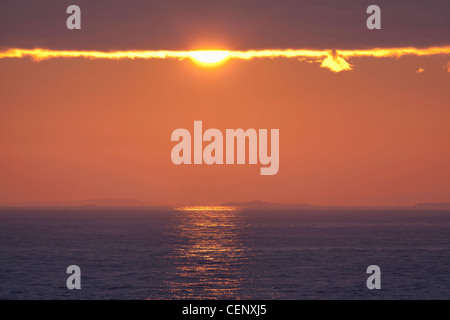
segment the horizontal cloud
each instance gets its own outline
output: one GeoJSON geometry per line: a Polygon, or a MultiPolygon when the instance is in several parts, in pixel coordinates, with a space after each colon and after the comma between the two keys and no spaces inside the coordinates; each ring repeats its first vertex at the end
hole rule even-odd
{"type": "MultiPolygon", "coordinates": [[[[321,50],[289,49],[285,50],[277,49],[256,50],[244,51],[223,51],[224,55],[227,59],[238,59],[245,60],[266,58],[271,59],[281,58],[296,59],[303,61],[309,61],[320,62],[322,68],[327,68],[334,72],[338,72],[352,70],[353,66],[346,60],[353,57],[362,57],[385,58],[398,57],[410,55],[417,56],[450,55],[450,46],[442,47],[420,48],[407,47],[409,48],[379,48],[359,50],[321,50]]],[[[99,59],[110,59],[114,60],[123,59],[196,59],[196,51],[172,51],[168,50],[144,51],[137,50],[121,51],[81,51],[38,49],[28,49],[12,48],[4,51],[0,52],[0,59],[9,58],[20,58],[29,57],[37,61],[54,58],[76,58],[99,59]]]]}
{"type": "Polygon", "coordinates": [[[0,48],[46,48],[66,50],[126,50],[130,48],[142,50],[155,50],[162,48],[173,50],[193,50],[214,47],[240,50],[274,48],[301,48],[318,49],[337,48],[341,49],[383,47],[425,47],[449,45],[450,20],[448,16],[450,9],[450,0],[378,0],[374,2],[358,0],[218,0],[211,1],[199,0],[135,0],[131,1],[117,0],[79,0],[75,1],[33,0],[0,1],[0,48]],[[367,7],[373,3],[381,7],[382,30],[370,30],[366,28],[367,7]],[[77,4],[81,9],[81,30],[67,30],[66,20],[69,16],[65,11],[70,4],[77,4]]]}

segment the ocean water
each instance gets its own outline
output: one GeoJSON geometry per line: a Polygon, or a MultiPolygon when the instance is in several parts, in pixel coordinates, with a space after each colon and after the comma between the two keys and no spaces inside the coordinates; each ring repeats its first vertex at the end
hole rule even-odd
{"type": "Polygon", "coordinates": [[[134,210],[0,210],[0,299],[450,299],[450,212],[409,210],[395,211],[343,211],[304,211],[248,210],[228,208],[196,208],[187,210],[138,211],[134,210]],[[69,265],[78,265],[81,269],[81,290],[68,290],[66,286],[66,270],[69,265]],[[381,290],[369,290],[366,286],[368,265],[378,265],[381,269],[381,290]]]}

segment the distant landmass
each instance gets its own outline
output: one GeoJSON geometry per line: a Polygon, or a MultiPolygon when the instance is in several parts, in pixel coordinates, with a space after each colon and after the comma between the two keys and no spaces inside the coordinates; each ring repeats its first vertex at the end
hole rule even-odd
{"type": "Polygon", "coordinates": [[[445,210],[450,210],[450,202],[445,202],[447,203],[423,203],[417,204],[413,207],[415,207],[419,209],[426,209],[445,210]]]}
{"type": "Polygon", "coordinates": [[[143,201],[131,199],[87,199],[89,200],[71,201],[33,201],[10,203],[0,203],[0,208],[84,208],[88,209],[103,208],[125,208],[148,209],[154,208],[155,209],[164,208],[168,208],[167,207],[155,205],[150,201],[143,201]]]}
{"type": "Polygon", "coordinates": [[[303,208],[322,207],[320,206],[315,206],[308,204],[287,204],[271,202],[268,202],[256,200],[257,201],[243,202],[231,202],[223,204],[220,205],[225,206],[235,206],[251,208],[281,208],[279,207],[286,208],[299,208],[299,207],[303,208]]]}
{"type": "MultiPolygon", "coordinates": [[[[56,208],[93,209],[109,209],[113,208],[122,209],[128,208],[133,209],[153,210],[158,209],[171,209],[175,207],[157,205],[150,201],[144,201],[132,199],[87,199],[89,200],[71,201],[34,201],[10,203],[0,203],[0,208],[56,208]]],[[[450,202],[434,203],[421,203],[409,206],[339,206],[329,205],[325,206],[308,204],[309,203],[289,204],[256,200],[245,202],[228,202],[219,205],[222,206],[231,206],[252,209],[266,209],[270,210],[274,209],[283,210],[450,210],[450,202]]]]}
{"type": "Polygon", "coordinates": [[[400,210],[404,209],[431,210],[450,210],[450,202],[442,203],[420,203],[415,205],[409,206],[337,206],[331,205],[325,206],[306,204],[308,203],[294,204],[287,204],[271,202],[268,202],[256,200],[257,201],[243,202],[230,202],[222,204],[222,206],[234,206],[247,208],[264,209],[299,209],[322,210],[368,210],[372,209],[383,210],[400,210]]]}

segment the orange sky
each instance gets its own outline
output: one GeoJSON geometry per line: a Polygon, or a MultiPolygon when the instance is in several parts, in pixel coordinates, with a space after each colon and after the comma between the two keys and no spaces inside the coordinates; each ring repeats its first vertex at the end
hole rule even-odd
{"type": "Polygon", "coordinates": [[[312,63],[284,59],[240,61],[232,60],[214,68],[205,68],[189,61],[122,61],[59,59],[34,62],[28,59],[6,59],[0,61],[0,202],[45,201],[128,198],[149,201],[159,204],[196,204],[259,200],[294,203],[349,205],[395,205],[431,202],[450,201],[450,150],[448,142],[450,135],[450,73],[443,68],[448,62],[448,56],[391,58],[353,58],[354,70],[335,74],[312,63]],[[179,127],[193,130],[193,120],[202,120],[204,129],[211,128],[226,129],[230,128],[280,129],[280,170],[275,176],[260,176],[259,165],[173,165],[170,156],[174,143],[170,141],[171,132],[179,127]]]}

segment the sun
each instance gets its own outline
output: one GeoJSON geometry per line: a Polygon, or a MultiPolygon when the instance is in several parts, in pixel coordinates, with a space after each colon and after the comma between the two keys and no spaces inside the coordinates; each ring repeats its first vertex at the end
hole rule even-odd
{"type": "Polygon", "coordinates": [[[224,61],[229,55],[230,51],[218,50],[203,50],[201,51],[191,51],[189,52],[189,56],[196,61],[201,63],[204,64],[210,65],[217,64],[224,61]]]}

